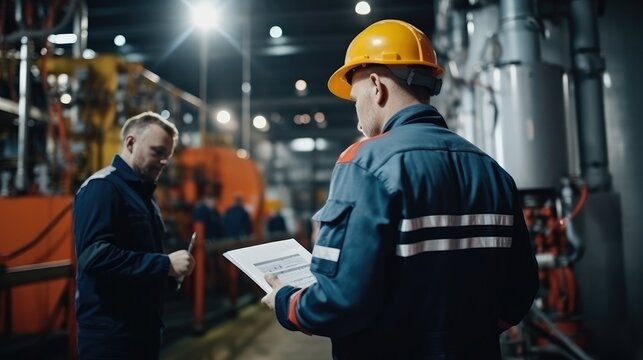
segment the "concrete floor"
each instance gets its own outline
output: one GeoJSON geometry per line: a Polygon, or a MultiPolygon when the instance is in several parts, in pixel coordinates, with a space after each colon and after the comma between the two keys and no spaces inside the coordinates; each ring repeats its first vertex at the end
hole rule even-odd
{"type": "Polygon", "coordinates": [[[227,321],[210,329],[200,336],[187,336],[163,348],[161,355],[161,360],[181,360],[185,359],[208,360],[287,360],[291,359],[302,360],[326,360],[331,359],[330,341],[326,338],[310,336],[297,332],[291,332],[281,327],[276,320],[272,311],[259,304],[253,304],[243,308],[236,318],[227,321]]]}

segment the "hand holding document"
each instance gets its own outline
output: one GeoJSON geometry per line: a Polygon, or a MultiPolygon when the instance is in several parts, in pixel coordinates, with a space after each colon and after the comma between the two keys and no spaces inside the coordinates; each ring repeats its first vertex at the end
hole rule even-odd
{"type": "Polygon", "coordinates": [[[310,271],[310,266],[312,255],[294,239],[288,239],[279,241],[266,243],[225,252],[223,255],[246,274],[268,294],[272,289],[264,278],[264,274],[271,273],[277,275],[284,285],[290,285],[296,287],[304,288],[309,286],[317,281],[310,271]]]}

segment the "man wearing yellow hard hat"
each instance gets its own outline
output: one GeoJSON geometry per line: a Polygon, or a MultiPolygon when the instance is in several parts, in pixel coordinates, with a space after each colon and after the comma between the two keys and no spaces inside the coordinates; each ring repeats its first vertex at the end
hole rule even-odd
{"type": "Polygon", "coordinates": [[[333,359],[500,359],[498,336],[504,330],[519,323],[530,307],[538,288],[537,265],[531,248],[514,181],[494,160],[470,143],[448,129],[442,116],[429,103],[429,98],[440,92],[442,69],[437,63],[435,52],[428,37],[414,26],[400,20],[383,20],[372,24],[356,36],[348,47],[344,64],[329,78],[328,87],[335,96],[355,102],[359,128],[368,138],[351,146],[341,154],[334,169],[327,202],[312,218],[321,224],[313,252],[311,270],[318,282],[305,289],[284,286],[275,274],[266,277],[274,290],[261,301],[275,310],[277,319],[284,328],[332,338],[333,359]]]}

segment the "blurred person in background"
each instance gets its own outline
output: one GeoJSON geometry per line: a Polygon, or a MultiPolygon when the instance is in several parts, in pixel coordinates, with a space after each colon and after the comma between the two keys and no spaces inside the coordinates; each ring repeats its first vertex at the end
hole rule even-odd
{"type": "Polygon", "coordinates": [[[224,226],[222,217],[217,208],[217,188],[214,184],[210,186],[204,186],[201,192],[203,197],[196,205],[193,214],[193,221],[203,221],[206,240],[212,242],[221,239],[224,235],[224,226]]]}
{"type": "Polygon", "coordinates": [[[224,215],[224,224],[226,237],[236,239],[241,239],[249,236],[252,231],[252,226],[249,214],[244,207],[243,199],[240,195],[236,195],[235,198],[234,203],[231,207],[227,209],[224,215]]]}
{"type": "Polygon", "coordinates": [[[282,214],[280,209],[276,209],[267,221],[266,227],[268,234],[272,240],[276,240],[279,236],[284,237],[288,232],[288,231],[285,219],[282,214]]]}

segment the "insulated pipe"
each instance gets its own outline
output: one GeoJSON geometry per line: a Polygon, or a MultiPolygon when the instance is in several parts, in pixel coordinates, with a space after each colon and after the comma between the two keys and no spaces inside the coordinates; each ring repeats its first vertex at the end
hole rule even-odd
{"type": "Polygon", "coordinates": [[[535,63],[540,61],[539,25],[535,18],[533,11],[533,5],[531,0],[500,0],[500,29],[498,37],[502,48],[502,52],[499,61],[500,65],[519,63],[535,63]]]}
{"type": "Polygon", "coordinates": [[[466,11],[456,10],[454,9],[450,14],[450,19],[451,23],[450,30],[450,49],[454,56],[456,61],[461,62],[465,60],[466,54],[466,50],[469,44],[468,45],[467,18],[466,11]]]}
{"type": "Polygon", "coordinates": [[[447,53],[450,46],[449,43],[448,33],[449,29],[449,15],[451,7],[451,0],[434,0],[434,8],[436,9],[435,22],[435,33],[433,39],[433,43],[437,51],[441,53],[447,53]]]}
{"type": "Polygon", "coordinates": [[[15,188],[20,193],[24,192],[28,187],[27,161],[28,159],[28,126],[29,114],[31,106],[31,81],[30,77],[32,45],[30,39],[26,36],[21,37],[20,57],[19,80],[18,122],[18,138],[17,161],[17,166],[15,180],[15,188]]]}
{"type": "Polygon", "coordinates": [[[77,7],[74,19],[74,32],[77,36],[77,40],[73,46],[72,53],[74,58],[81,58],[85,49],[87,48],[88,30],[88,10],[85,1],[81,0],[77,3],[77,7]]]}
{"type": "Polygon", "coordinates": [[[605,62],[600,52],[596,14],[595,14],[592,0],[570,0],[570,36],[572,51],[575,92],[575,98],[579,138],[580,162],[582,174],[591,191],[608,190],[611,186],[611,176],[608,170],[608,162],[606,132],[605,127],[602,74],[605,69],[605,62]]]}

